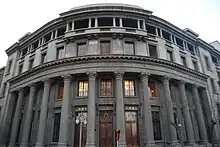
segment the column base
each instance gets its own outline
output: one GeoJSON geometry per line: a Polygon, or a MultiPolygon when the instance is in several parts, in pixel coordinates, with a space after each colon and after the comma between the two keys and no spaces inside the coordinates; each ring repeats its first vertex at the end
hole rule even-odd
{"type": "Polygon", "coordinates": [[[171,141],[170,147],[181,147],[181,144],[177,141],[173,141],[172,143],[171,141]]]}
{"type": "Polygon", "coordinates": [[[58,143],[57,147],[68,147],[68,144],[66,143],[58,143]]]}
{"type": "Polygon", "coordinates": [[[21,142],[20,147],[28,147],[28,143],[22,143],[21,142]]]}
{"type": "MultiPolygon", "coordinates": [[[[8,147],[15,147],[18,146],[14,143],[9,143],[8,147]]],[[[0,147],[1,147],[1,146],[0,145],[0,147]]]]}
{"type": "Polygon", "coordinates": [[[96,145],[94,144],[88,144],[84,147],[96,147],[96,145]]]}
{"type": "Polygon", "coordinates": [[[42,143],[36,143],[35,147],[44,147],[44,144],[42,143]]]}

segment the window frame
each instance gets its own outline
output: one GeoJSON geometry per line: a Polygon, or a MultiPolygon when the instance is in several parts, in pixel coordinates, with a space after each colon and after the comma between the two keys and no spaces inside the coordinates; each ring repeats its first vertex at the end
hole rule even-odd
{"type": "Polygon", "coordinates": [[[102,98],[109,97],[113,97],[113,92],[114,92],[113,88],[114,82],[113,84],[113,79],[109,76],[105,77],[100,77],[99,80],[99,89],[98,93],[100,94],[98,94],[100,98],[104,97],[102,98]],[[110,80],[111,82],[111,95],[101,95],[101,81],[103,80],[110,80]]]}
{"type": "MultiPolygon", "coordinates": [[[[153,110],[151,111],[152,119],[152,126],[153,124],[153,112],[158,112],[159,114],[160,128],[161,140],[156,140],[155,138],[155,142],[161,142],[163,139],[163,128],[162,121],[163,123],[161,116],[162,118],[160,109],[157,105],[156,107],[154,106],[150,108],[153,110]]],[[[154,131],[153,129],[153,133],[154,135],[154,131]]]]}
{"type": "Polygon", "coordinates": [[[85,78],[81,78],[81,79],[76,80],[76,92],[75,96],[76,94],[75,98],[79,99],[88,98],[89,90],[89,80],[85,78]],[[83,82],[81,81],[85,82],[85,80],[88,84],[87,96],[79,96],[79,82],[83,82]]]}
{"type": "Polygon", "coordinates": [[[11,73],[11,69],[13,61],[13,59],[10,59],[8,62],[6,74],[7,75],[11,73]]]}
{"type": "Polygon", "coordinates": [[[112,54],[112,43],[111,39],[105,38],[107,39],[100,39],[99,42],[99,49],[100,55],[108,55],[112,54]],[[109,42],[109,53],[105,54],[107,53],[102,54],[104,53],[101,53],[101,43],[104,42],[109,42]]]}
{"type": "Polygon", "coordinates": [[[148,81],[148,89],[149,87],[148,91],[149,89],[150,99],[158,99],[158,91],[157,82],[158,81],[154,80],[149,79],[148,81]],[[150,84],[149,85],[150,82],[154,82],[155,84],[155,97],[152,97],[151,94],[151,90],[149,86],[150,84]]]}
{"type": "Polygon", "coordinates": [[[43,52],[41,53],[41,66],[42,64],[46,63],[47,52],[43,52]],[[43,57],[44,56],[44,58],[43,57]],[[43,60],[43,59],[45,59],[43,60]]]}
{"type": "Polygon", "coordinates": [[[56,47],[56,59],[62,59],[65,58],[65,47],[63,46],[58,46],[60,47],[56,47]],[[60,51],[63,50],[63,53],[61,57],[59,58],[60,54],[60,51]]]}
{"type": "Polygon", "coordinates": [[[87,40],[81,40],[82,41],[76,42],[76,57],[82,57],[85,56],[88,53],[88,41],[87,40]],[[85,43],[86,48],[84,49],[84,55],[81,55],[79,56],[79,48],[78,47],[79,45],[78,44],[82,44],[85,43]],[[86,50],[85,50],[86,49],[86,50]]]}
{"type": "MultiPolygon", "coordinates": [[[[54,142],[53,139],[54,141],[54,128],[55,118],[55,114],[59,114],[60,112],[60,120],[61,118],[61,111],[59,110],[55,110],[54,115],[53,113],[53,118],[52,129],[51,142],[54,143],[58,143],[59,141],[59,136],[58,138],[58,142],[54,142]]],[[[60,122],[61,124],[61,119],[60,122]]],[[[60,128],[58,129],[60,130],[60,128]]],[[[60,132],[61,131],[59,131],[59,132],[60,132]]]]}
{"type": "Polygon", "coordinates": [[[198,61],[196,60],[192,60],[192,62],[194,70],[199,72],[199,70],[198,61]],[[196,64],[196,68],[195,66],[196,64]]]}
{"type": "Polygon", "coordinates": [[[123,44],[123,53],[124,55],[136,55],[136,41],[131,39],[124,39],[123,44]],[[132,44],[133,44],[133,53],[131,54],[126,53],[126,54],[125,53],[125,48],[126,50],[125,45],[127,41],[128,44],[128,42],[132,44]]]}
{"type": "Polygon", "coordinates": [[[187,67],[187,65],[186,56],[184,55],[180,55],[180,59],[181,63],[182,66],[187,67]],[[185,60],[185,62],[182,62],[182,58],[186,59],[185,60]],[[184,65],[184,63],[185,63],[185,64],[184,65]]]}
{"type": "MultiPolygon", "coordinates": [[[[133,98],[137,97],[137,83],[135,78],[129,77],[127,77],[123,79],[123,96],[126,98],[132,97],[130,98],[134,97],[133,98]],[[134,95],[126,95],[125,92],[125,82],[126,80],[131,81],[135,82],[134,83],[134,95]]],[[[129,91],[130,91],[130,90],[129,89],[129,91]]]]}
{"type": "Polygon", "coordinates": [[[18,74],[20,74],[23,73],[23,63],[22,63],[18,65],[18,74]],[[22,69],[20,70],[20,69],[22,69]],[[22,67],[22,68],[21,68],[22,67]]]}
{"type": "Polygon", "coordinates": [[[30,58],[32,59],[29,59],[29,62],[28,69],[32,69],[34,66],[33,67],[34,63],[34,58],[30,58]],[[33,64],[30,64],[31,63],[33,64]],[[31,65],[31,66],[30,67],[30,65],[31,65]]]}
{"type": "Polygon", "coordinates": [[[154,57],[150,56],[150,50],[149,46],[151,45],[152,46],[156,46],[156,51],[157,55],[156,58],[158,58],[159,58],[158,45],[154,43],[149,43],[147,44],[148,56],[154,58],[156,57],[154,57]]]}
{"type": "Polygon", "coordinates": [[[167,49],[166,52],[166,56],[168,61],[174,62],[174,51],[170,49],[167,49]],[[167,57],[168,53],[169,51],[171,54],[171,60],[168,60],[168,55],[167,57]]]}
{"type": "Polygon", "coordinates": [[[211,71],[211,66],[209,57],[206,55],[204,55],[204,57],[206,68],[207,70],[211,71]]]}

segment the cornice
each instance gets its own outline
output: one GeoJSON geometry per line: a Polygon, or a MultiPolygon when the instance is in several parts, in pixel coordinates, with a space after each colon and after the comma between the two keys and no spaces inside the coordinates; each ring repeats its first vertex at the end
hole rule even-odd
{"type": "Polygon", "coordinates": [[[8,55],[15,51],[19,46],[19,43],[17,42],[12,45],[12,46],[5,50],[6,54],[8,55]]]}
{"type": "Polygon", "coordinates": [[[86,61],[106,60],[116,60],[118,59],[123,60],[127,60],[135,62],[136,61],[144,61],[145,64],[156,63],[154,64],[159,64],[172,68],[181,72],[187,72],[190,74],[192,74],[204,80],[205,80],[209,77],[208,76],[204,74],[191,69],[185,67],[179,64],[175,63],[162,59],[148,57],[140,56],[132,56],[114,55],[110,55],[108,56],[90,56],[78,57],[74,57],[66,58],[49,62],[46,63],[35,67],[32,69],[25,72],[10,79],[9,78],[9,82],[13,82],[17,80],[21,79],[29,75],[39,71],[41,70],[45,70],[49,68],[52,68],[58,65],[66,64],[75,62],[86,61]]]}

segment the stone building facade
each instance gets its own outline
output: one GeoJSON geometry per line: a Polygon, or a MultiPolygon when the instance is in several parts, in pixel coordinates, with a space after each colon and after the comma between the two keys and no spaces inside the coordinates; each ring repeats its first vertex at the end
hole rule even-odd
{"type": "Polygon", "coordinates": [[[197,146],[202,147],[219,146],[220,137],[219,124],[219,86],[220,68],[219,64],[220,54],[216,44],[212,46],[199,38],[198,34],[189,29],[182,30],[170,23],[154,15],[149,11],[137,6],[121,4],[110,4],[106,3],[77,7],[60,14],[60,17],[49,22],[32,33],[28,33],[6,50],[8,60],[2,81],[0,99],[2,106],[0,117],[0,145],[13,147],[17,146],[24,147],[32,146],[41,147],[45,146],[74,147],[113,147],[116,143],[114,135],[116,129],[120,131],[119,147],[162,147],[197,146]]]}

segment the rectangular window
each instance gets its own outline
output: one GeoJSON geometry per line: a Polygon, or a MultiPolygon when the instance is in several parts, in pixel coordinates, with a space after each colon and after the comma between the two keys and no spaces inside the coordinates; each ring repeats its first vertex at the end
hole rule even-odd
{"type": "Polygon", "coordinates": [[[195,53],[193,45],[192,45],[188,43],[187,42],[188,49],[193,55],[195,53]]]}
{"type": "Polygon", "coordinates": [[[57,37],[62,36],[65,34],[66,28],[67,27],[61,27],[63,28],[59,28],[57,31],[57,37]]]}
{"type": "Polygon", "coordinates": [[[28,52],[28,47],[26,47],[26,48],[22,50],[21,57],[25,56],[28,52]]]}
{"type": "Polygon", "coordinates": [[[44,54],[41,54],[41,64],[44,64],[46,61],[46,53],[42,53],[44,54]]]}
{"type": "Polygon", "coordinates": [[[116,25],[115,23],[115,25],[119,27],[120,25],[120,19],[116,17],[115,20],[116,25]]]}
{"type": "Polygon", "coordinates": [[[69,30],[67,31],[71,31],[72,29],[72,22],[68,22],[68,28],[69,30]]]}
{"type": "Polygon", "coordinates": [[[167,32],[163,30],[162,31],[163,38],[169,41],[171,41],[171,37],[170,33],[167,32]]]}
{"type": "Polygon", "coordinates": [[[113,26],[113,18],[111,17],[102,17],[98,18],[98,26],[113,26]]]}
{"type": "Polygon", "coordinates": [[[100,54],[102,55],[106,55],[110,54],[110,41],[100,41],[100,54]]]}
{"type": "Polygon", "coordinates": [[[177,37],[176,36],[176,41],[177,45],[183,48],[183,40],[182,40],[177,37]]]}
{"type": "Polygon", "coordinates": [[[11,59],[8,63],[7,70],[6,74],[9,74],[11,70],[12,61],[11,59]]]}
{"type": "Polygon", "coordinates": [[[38,49],[39,41],[38,39],[37,41],[32,44],[32,50],[35,50],[37,47],[38,49]]]}
{"type": "Polygon", "coordinates": [[[51,32],[49,33],[45,36],[44,37],[44,43],[46,43],[51,40],[51,35],[52,33],[51,32]]]}
{"type": "Polygon", "coordinates": [[[156,45],[150,45],[149,43],[149,56],[152,57],[157,58],[157,49],[156,45]]]}
{"type": "Polygon", "coordinates": [[[198,66],[197,61],[192,61],[194,69],[194,70],[198,71],[198,66]]]}
{"type": "Polygon", "coordinates": [[[75,29],[79,29],[88,28],[89,23],[89,19],[83,19],[79,20],[76,20],[74,26],[75,29]]]}
{"type": "Polygon", "coordinates": [[[102,79],[100,82],[100,95],[103,96],[111,96],[112,94],[112,80],[110,79],[102,79]]]}
{"type": "Polygon", "coordinates": [[[77,56],[84,56],[86,52],[87,48],[87,46],[86,42],[81,42],[83,43],[77,43],[77,56]]]}
{"type": "Polygon", "coordinates": [[[206,67],[209,71],[211,68],[211,66],[210,65],[208,56],[204,56],[206,64],[205,62],[206,66],[206,67]]]}
{"type": "Polygon", "coordinates": [[[21,64],[19,65],[18,74],[22,73],[23,68],[23,64],[21,64]]]}
{"type": "Polygon", "coordinates": [[[124,80],[124,88],[125,96],[135,96],[135,89],[134,80],[124,80]]]}
{"type": "Polygon", "coordinates": [[[167,51],[167,60],[172,61],[173,61],[173,52],[168,50],[167,51]]]}
{"type": "Polygon", "coordinates": [[[161,37],[161,35],[160,28],[157,28],[158,36],[161,37]]]}
{"type": "Polygon", "coordinates": [[[214,79],[210,78],[212,79],[210,79],[213,92],[216,92],[215,86],[214,81],[215,83],[214,79]]]}
{"type": "Polygon", "coordinates": [[[91,18],[91,27],[95,27],[95,18],[91,18]]]}
{"type": "Polygon", "coordinates": [[[59,141],[59,137],[60,125],[61,113],[55,113],[54,120],[53,133],[53,137],[52,141],[54,142],[58,142],[59,141]]]}
{"type": "Polygon", "coordinates": [[[187,66],[185,57],[181,56],[181,61],[182,65],[187,66]]]}
{"type": "Polygon", "coordinates": [[[64,86],[63,82],[62,84],[59,84],[58,91],[58,98],[56,99],[63,99],[64,86]]]}
{"type": "Polygon", "coordinates": [[[156,140],[162,140],[161,129],[160,119],[160,115],[158,111],[152,111],[152,120],[153,124],[154,138],[156,140]]]}
{"type": "Polygon", "coordinates": [[[33,67],[34,59],[30,59],[29,62],[29,69],[31,69],[33,67]]]}
{"type": "Polygon", "coordinates": [[[153,81],[149,81],[148,83],[150,95],[150,97],[156,97],[156,83],[153,81]]]}
{"type": "Polygon", "coordinates": [[[124,54],[133,55],[134,55],[135,51],[133,50],[135,50],[134,46],[134,42],[130,41],[125,41],[124,48],[124,54]]]}
{"type": "Polygon", "coordinates": [[[122,18],[123,27],[137,28],[138,28],[137,24],[137,20],[135,19],[126,18],[122,18]]]}
{"type": "Polygon", "coordinates": [[[57,59],[60,59],[65,57],[65,53],[64,46],[57,48],[57,59]]]}
{"type": "Polygon", "coordinates": [[[150,34],[156,35],[156,28],[154,26],[146,25],[147,32],[150,34]]]}
{"type": "Polygon", "coordinates": [[[87,97],[88,95],[88,81],[78,81],[78,97],[87,97]]]}
{"type": "Polygon", "coordinates": [[[218,61],[217,57],[216,57],[212,55],[211,56],[212,62],[216,65],[218,65],[218,61]]]}

